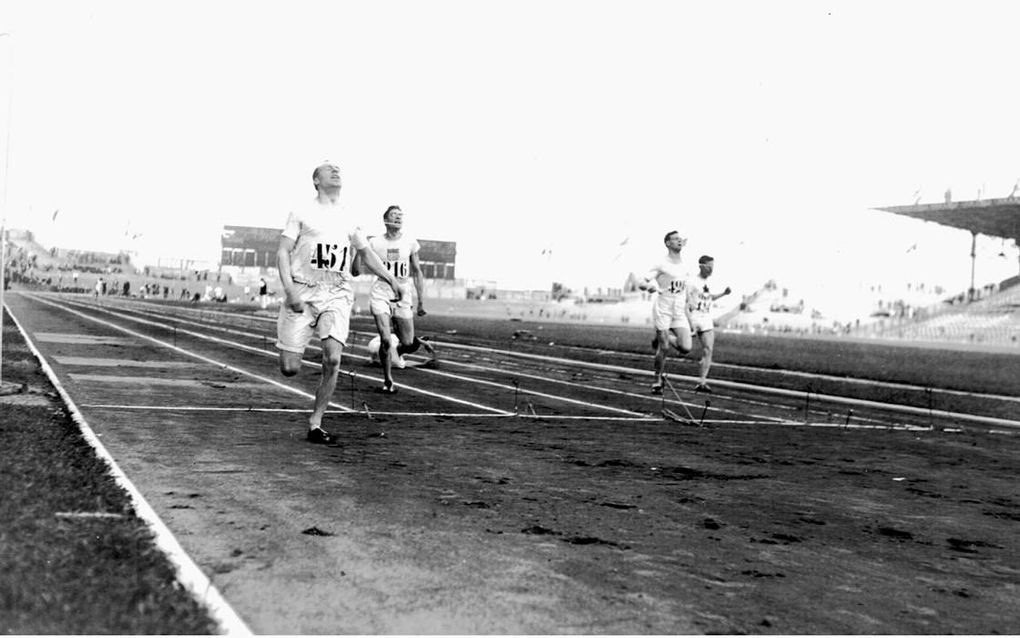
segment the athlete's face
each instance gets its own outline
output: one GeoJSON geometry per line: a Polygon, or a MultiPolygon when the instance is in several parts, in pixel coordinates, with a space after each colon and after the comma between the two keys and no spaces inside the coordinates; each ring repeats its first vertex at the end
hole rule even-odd
{"type": "Polygon", "coordinates": [[[668,250],[672,252],[679,252],[684,247],[686,240],[677,233],[673,233],[665,240],[665,244],[668,250]]]}
{"type": "Polygon", "coordinates": [[[711,275],[714,269],[714,261],[707,261],[709,262],[699,263],[700,273],[702,277],[707,278],[711,275]]]}
{"type": "Polygon", "coordinates": [[[339,189],[342,185],[339,167],[333,164],[325,164],[318,167],[316,177],[317,185],[320,189],[325,188],[330,188],[339,189]]]}
{"type": "Polygon", "coordinates": [[[388,213],[384,219],[384,223],[388,230],[399,230],[402,228],[403,214],[401,210],[393,210],[388,213]]]}

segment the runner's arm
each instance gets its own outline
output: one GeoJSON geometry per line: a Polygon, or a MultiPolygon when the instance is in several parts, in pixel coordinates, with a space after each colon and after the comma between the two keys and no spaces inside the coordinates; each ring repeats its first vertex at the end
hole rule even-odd
{"type": "Polygon", "coordinates": [[[380,258],[368,245],[356,250],[356,256],[360,258],[361,264],[369,271],[388,283],[395,293],[395,300],[402,300],[403,292],[394,276],[388,271],[380,258]]]}
{"type": "Polygon", "coordinates": [[[296,312],[302,312],[304,305],[297,296],[296,286],[292,276],[291,267],[290,256],[296,245],[296,239],[282,235],[280,241],[277,253],[278,270],[285,297],[285,302],[289,307],[296,312]]]}
{"type": "Polygon", "coordinates": [[[420,265],[417,252],[412,252],[409,259],[412,277],[417,294],[417,312],[418,316],[423,316],[427,314],[423,306],[424,277],[420,265]]]}

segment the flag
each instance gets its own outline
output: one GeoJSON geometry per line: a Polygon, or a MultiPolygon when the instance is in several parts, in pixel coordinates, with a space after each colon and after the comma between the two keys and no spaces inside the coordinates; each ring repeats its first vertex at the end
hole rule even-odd
{"type": "Polygon", "coordinates": [[[921,188],[919,188],[914,192],[913,197],[914,203],[916,206],[919,202],[921,198],[921,188]]]}

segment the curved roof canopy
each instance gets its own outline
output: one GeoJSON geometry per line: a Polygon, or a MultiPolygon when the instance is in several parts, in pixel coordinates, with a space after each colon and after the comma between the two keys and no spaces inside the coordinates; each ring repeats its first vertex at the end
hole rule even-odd
{"type": "Polygon", "coordinates": [[[882,207],[875,209],[883,211],[915,218],[990,236],[1013,239],[1020,246],[1020,197],[928,204],[882,207]]]}

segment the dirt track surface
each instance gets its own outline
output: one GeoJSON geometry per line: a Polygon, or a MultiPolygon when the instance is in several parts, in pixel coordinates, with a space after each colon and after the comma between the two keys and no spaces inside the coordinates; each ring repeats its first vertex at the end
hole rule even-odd
{"type": "MultiPolygon", "coordinates": [[[[343,378],[336,400],[361,412],[329,415],[326,423],[345,438],[342,447],[313,446],[303,440],[308,399],[239,371],[245,370],[310,393],[318,371],[309,368],[294,380],[282,380],[271,357],[195,341],[107,314],[95,322],[40,300],[12,294],[9,304],[114,458],[242,618],[256,633],[782,633],[841,634],[1020,633],[1020,541],[1016,532],[1020,513],[1020,442],[1015,434],[976,429],[919,431],[853,429],[776,424],[688,426],[665,420],[601,421],[592,407],[562,407],[559,418],[531,419],[475,410],[477,417],[399,416],[380,413],[436,411],[441,400],[405,389],[392,398],[372,393],[377,379],[343,378]],[[206,363],[112,327],[111,322],[194,351],[221,363],[206,363]],[[153,369],[123,365],[125,361],[166,363],[153,369]],[[67,342],[66,334],[105,337],[67,342]],[[579,411],[594,418],[571,419],[579,411]]],[[[397,381],[508,409],[517,397],[505,388],[463,386],[450,377],[425,378],[422,370],[397,371],[397,381]]],[[[618,408],[655,413],[645,397],[608,395],[618,408]]],[[[556,416],[554,399],[532,397],[539,414],[556,416]]],[[[570,396],[595,403],[598,393],[576,388],[570,396]]],[[[476,371],[477,378],[496,383],[500,373],[476,371]]],[[[358,374],[379,376],[357,363],[358,374]]],[[[568,391],[549,384],[548,394],[568,391]]]]}

